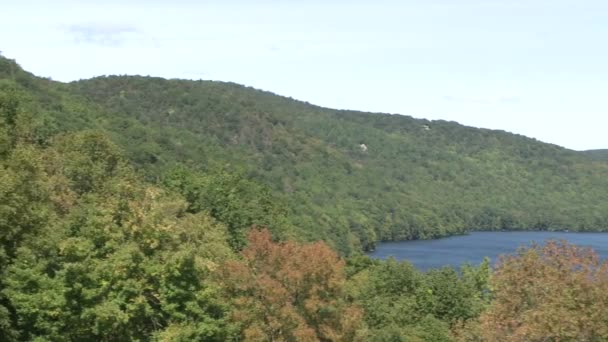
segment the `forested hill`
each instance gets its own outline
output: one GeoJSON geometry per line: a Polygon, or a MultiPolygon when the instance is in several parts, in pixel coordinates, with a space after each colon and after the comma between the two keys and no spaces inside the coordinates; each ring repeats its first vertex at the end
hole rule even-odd
{"type": "Polygon", "coordinates": [[[47,137],[63,131],[92,129],[104,132],[123,149],[130,160],[150,181],[165,182],[178,163],[189,170],[205,172],[221,171],[243,175],[247,180],[263,184],[284,208],[286,219],[303,239],[325,239],[343,253],[372,248],[375,241],[386,240],[430,238],[462,233],[472,229],[541,229],[608,230],[608,164],[581,153],[507,132],[467,127],[454,122],[421,120],[406,116],[327,109],[233,83],[179,80],[134,76],[99,77],[66,84],[32,76],[10,60],[0,59],[1,91],[16,88],[22,99],[23,107],[44,123],[38,134],[47,137]]]}
{"type": "Polygon", "coordinates": [[[599,149],[595,150],[587,150],[582,152],[592,158],[599,160],[608,161],[608,149],[599,149]]]}

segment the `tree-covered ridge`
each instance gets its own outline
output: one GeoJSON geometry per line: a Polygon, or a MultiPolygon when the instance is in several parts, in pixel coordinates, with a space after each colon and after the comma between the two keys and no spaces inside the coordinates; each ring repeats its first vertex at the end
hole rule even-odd
{"type": "MultiPolygon", "coordinates": [[[[41,105],[38,92],[56,84],[41,79],[37,85],[24,85],[16,78],[0,81],[0,341],[432,341],[605,341],[608,337],[608,325],[604,314],[608,303],[608,262],[600,261],[594,252],[554,241],[502,258],[493,271],[487,261],[478,266],[463,265],[459,272],[449,267],[421,273],[407,262],[372,260],[362,255],[345,258],[323,241],[297,242],[307,237],[318,241],[325,229],[312,230],[300,225],[284,197],[227,164],[198,168],[189,163],[171,163],[150,169],[145,162],[136,167],[106,131],[77,129],[84,122],[104,128],[93,105],[70,128],[52,127],[58,115],[73,116],[79,107],[77,98],[67,97],[74,107],[58,104],[53,110],[41,105]]],[[[60,92],[47,92],[51,101],[67,101],[60,92]]]]}
{"type": "Polygon", "coordinates": [[[43,134],[94,128],[105,132],[126,151],[126,155],[149,180],[161,182],[177,163],[200,171],[223,170],[234,171],[249,180],[262,183],[283,203],[286,220],[298,231],[294,235],[310,240],[325,239],[344,254],[372,248],[377,240],[420,239],[463,233],[471,229],[543,229],[604,230],[608,228],[608,194],[603,190],[608,182],[608,165],[577,152],[505,132],[466,127],[452,122],[419,120],[406,116],[332,110],[231,83],[204,81],[167,80],[159,78],[132,76],[108,76],[64,84],[34,77],[7,60],[3,60],[0,71],[6,82],[17,86],[27,99],[25,104],[47,122],[43,134]]]}
{"type": "MultiPolygon", "coordinates": [[[[229,173],[200,173],[177,167],[158,185],[147,183],[132,167],[119,148],[100,132],[85,131],[48,136],[38,134],[41,122],[21,108],[18,93],[4,88],[0,103],[0,288],[0,341],[365,341],[373,336],[367,328],[360,288],[364,289],[366,296],[373,296],[362,277],[353,283],[354,276],[382,264],[365,258],[355,260],[349,265],[324,242],[305,244],[283,240],[290,234],[289,223],[283,221],[280,206],[262,187],[229,173]],[[268,224],[273,230],[256,228],[255,223],[268,224]],[[265,205],[248,206],[250,199],[265,205]]],[[[429,315],[414,336],[449,336],[449,325],[429,315]]],[[[425,279],[423,274],[415,273],[416,278],[425,279]]]]}
{"type": "MultiPolygon", "coordinates": [[[[164,178],[164,183],[156,185],[146,182],[130,164],[120,149],[104,134],[93,131],[82,131],[49,136],[39,135],[42,122],[21,107],[19,93],[10,88],[4,88],[0,98],[0,246],[0,341],[222,341],[247,339],[247,327],[233,313],[239,305],[231,302],[231,274],[224,276],[219,272],[239,263],[238,255],[245,244],[248,231],[257,224],[275,227],[271,233],[264,229],[266,240],[286,238],[290,233],[290,224],[284,221],[281,208],[264,187],[227,172],[199,173],[178,166],[164,178]]],[[[331,331],[354,334],[361,321],[359,316],[353,316],[354,327],[344,332],[343,323],[321,317],[313,318],[319,334],[331,331]]],[[[337,254],[324,243],[318,242],[311,251],[326,251],[318,256],[322,266],[330,266],[324,273],[344,266],[337,254]]],[[[330,276],[333,291],[328,300],[317,304],[319,311],[333,304],[345,281],[344,273],[330,276]]],[[[242,253],[244,257],[255,244],[251,243],[242,253]]],[[[309,282],[312,287],[319,279],[313,276],[309,282]]],[[[296,255],[300,263],[312,261],[296,255]]],[[[264,317],[258,314],[251,319],[263,321],[264,317]]],[[[310,340],[318,340],[317,333],[313,333],[310,340]]]]}
{"type": "Polygon", "coordinates": [[[608,161],[608,149],[599,149],[597,150],[590,150],[582,151],[582,152],[590,157],[595,159],[604,161],[608,161]]]}

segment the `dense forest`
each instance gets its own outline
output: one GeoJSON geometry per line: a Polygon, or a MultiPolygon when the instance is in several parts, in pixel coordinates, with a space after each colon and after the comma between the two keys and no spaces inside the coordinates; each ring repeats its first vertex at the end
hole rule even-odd
{"type": "MultiPolygon", "coordinates": [[[[19,94],[23,107],[43,123],[38,133],[46,136],[88,130],[102,132],[123,151],[126,158],[150,183],[164,183],[180,168],[194,172],[241,178],[241,182],[252,182],[281,205],[271,209],[298,237],[308,241],[323,239],[345,256],[372,248],[377,241],[434,238],[476,230],[545,230],[602,231],[608,228],[608,163],[599,158],[507,132],[467,127],[451,122],[414,119],[407,116],[332,110],[231,83],[204,81],[168,80],[153,77],[119,76],[101,77],[64,84],[33,76],[8,59],[0,59],[0,74],[4,87],[9,87],[19,94]]],[[[258,205],[244,200],[251,208],[258,205]]]]}
{"type": "Polygon", "coordinates": [[[0,341],[602,341],[607,339],[608,267],[592,251],[556,242],[521,250],[497,262],[420,272],[407,262],[372,260],[360,253],[378,240],[430,238],[477,229],[557,229],[600,230],[607,227],[605,184],[608,164],[582,154],[507,133],[469,128],[454,123],[417,120],[408,117],[329,110],[233,84],[134,77],[105,77],[65,84],[32,76],[11,60],[0,58],[0,341]]]}
{"type": "Polygon", "coordinates": [[[601,149],[597,150],[588,150],[582,152],[594,159],[608,161],[608,149],[601,149]]]}

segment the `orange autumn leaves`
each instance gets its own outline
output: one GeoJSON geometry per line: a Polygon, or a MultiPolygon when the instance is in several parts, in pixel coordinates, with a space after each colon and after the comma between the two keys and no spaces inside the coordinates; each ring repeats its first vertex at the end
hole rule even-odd
{"type": "Polygon", "coordinates": [[[347,301],[343,292],[345,280],[344,263],[331,248],[322,242],[307,244],[298,244],[294,242],[274,243],[269,231],[253,229],[248,235],[249,244],[242,252],[243,260],[227,262],[222,272],[222,282],[234,306],[232,319],[241,325],[242,337],[247,340],[292,341],[352,341],[357,339],[357,333],[362,321],[362,310],[347,301]]]}
{"type": "MultiPolygon", "coordinates": [[[[248,235],[249,245],[242,252],[242,260],[228,261],[220,271],[222,284],[232,305],[231,320],[236,323],[242,340],[251,341],[353,341],[367,339],[374,336],[367,335],[362,310],[347,299],[344,293],[344,263],[325,243],[299,244],[292,242],[274,242],[269,231],[253,229],[248,235]]],[[[602,262],[593,251],[564,243],[549,242],[544,246],[522,249],[515,255],[502,257],[491,279],[491,301],[485,312],[452,331],[452,339],[460,341],[601,341],[608,340],[608,263],[602,262]]]]}
{"type": "Polygon", "coordinates": [[[600,261],[597,255],[592,250],[578,247],[562,242],[548,242],[545,246],[519,250],[518,255],[502,257],[492,279],[494,299],[490,309],[480,319],[484,341],[604,341],[608,339],[608,263],[600,261]]]}

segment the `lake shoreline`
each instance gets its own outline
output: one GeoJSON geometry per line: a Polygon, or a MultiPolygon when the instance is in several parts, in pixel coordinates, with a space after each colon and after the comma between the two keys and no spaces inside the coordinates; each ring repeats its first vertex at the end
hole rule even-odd
{"type": "Polygon", "coordinates": [[[457,267],[465,263],[477,264],[481,262],[484,257],[489,257],[494,263],[500,254],[514,254],[520,246],[529,246],[533,243],[542,244],[548,240],[565,240],[572,244],[592,247],[603,258],[608,258],[608,232],[583,232],[561,231],[510,231],[472,231],[462,235],[454,235],[437,239],[382,242],[377,245],[375,250],[365,254],[372,258],[385,259],[392,256],[398,260],[407,260],[421,270],[440,267],[445,265],[457,267]]]}

